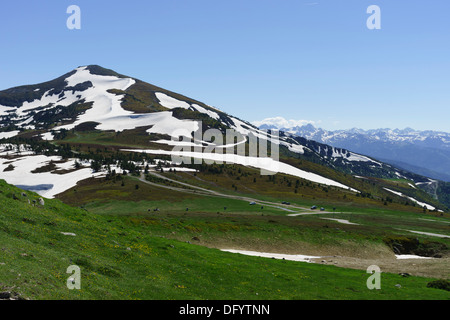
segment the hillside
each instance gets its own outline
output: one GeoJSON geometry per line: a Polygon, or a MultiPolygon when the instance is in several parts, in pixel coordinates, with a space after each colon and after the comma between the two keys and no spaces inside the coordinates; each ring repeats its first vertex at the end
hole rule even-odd
{"type": "Polygon", "coordinates": [[[448,299],[447,291],[443,290],[449,275],[448,200],[435,196],[449,191],[435,181],[354,152],[310,140],[285,132],[265,131],[204,103],[98,66],[84,66],[46,83],[8,89],[0,92],[0,282],[0,296],[12,299],[73,299],[216,300],[387,299],[448,299]],[[367,290],[367,268],[377,264],[383,271],[382,290],[367,290]],[[74,265],[81,269],[81,290],[69,290],[67,268],[74,265]],[[233,139],[222,139],[227,132],[233,139]],[[254,141],[259,143],[256,153],[254,141]]]}
{"type": "MultiPolygon", "coordinates": [[[[267,233],[269,225],[287,235],[286,231],[306,227],[321,230],[326,229],[307,220],[296,226],[289,227],[278,217],[251,219],[247,216],[235,215],[210,217],[206,220],[199,215],[194,214],[189,218],[173,211],[174,215],[148,216],[98,215],[82,209],[70,207],[57,200],[47,200],[40,205],[37,194],[23,191],[0,181],[0,203],[3,210],[0,216],[0,240],[2,253],[0,257],[0,292],[14,299],[213,299],[369,299],[444,299],[448,296],[447,291],[426,287],[434,279],[414,276],[405,278],[399,275],[387,273],[383,275],[383,290],[370,291],[365,288],[365,271],[311,263],[257,258],[212,249],[198,244],[173,239],[175,231],[182,237],[192,237],[199,232],[213,239],[218,227],[222,234],[250,237],[267,233]],[[67,268],[72,265],[81,267],[81,290],[69,290],[66,285],[68,277],[67,268]],[[401,290],[394,286],[399,283],[403,286],[401,290]]],[[[368,244],[373,241],[368,238],[362,241],[368,244]]]]}
{"type": "MultiPolygon", "coordinates": [[[[54,80],[45,83],[9,89],[0,92],[0,138],[5,138],[0,159],[0,177],[11,183],[36,191],[47,197],[52,197],[73,187],[79,182],[91,176],[102,176],[111,171],[143,171],[148,164],[146,159],[180,155],[190,155],[192,159],[204,159],[199,161],[217,161],[217,154],[244,151],[245,157],[226,156],[225,163],[254,167],[264,171],[276,167],[278,172],[309,183],[338,188],[345,194],[350,190],[365,197],[375,197],[384,204],[387,197],[385,189],[392,179],[407,180],[413,187],[397,186],[388,189],[403,193],[399,200],[431,210],[447,211],[448,203],[446,198],[436,199],[436,193],[430,192],[429,186],[434,184],[435,180],[406,171],[345,149],[333,147],[283,132],[278,133],[260,130],[248,123],[201,102],[98,66],[85,66],[76,69],[54,80]],[[271,153],[279,149],[279,161],[264,162],[252,157],[251,140],[266,141],[271,153]],[[372,179],[372,186],[361,184],[361,176],[372,179]],[[222,136],[232,131],[232,140],[226,141],[222,136]]],[[[399,196],[391,193],[390,198],[399,196]]]]}

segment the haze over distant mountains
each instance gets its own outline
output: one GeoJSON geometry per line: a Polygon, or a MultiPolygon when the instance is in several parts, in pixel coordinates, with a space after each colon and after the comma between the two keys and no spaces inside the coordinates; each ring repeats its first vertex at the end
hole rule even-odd
{"type": "Polygon", "coordinates": [[[286,120],[280,117],[252,122],[261,129],[277,129],[312,140],[373,157],[401,168],[436,179],[450,181],[450,133],[430,130],[420,131],[409,128],[401,129],[391,129],[385,128],[366,130],[355,128],[344,130],[329,131],[316,127],[307,121],[286,120]]]}

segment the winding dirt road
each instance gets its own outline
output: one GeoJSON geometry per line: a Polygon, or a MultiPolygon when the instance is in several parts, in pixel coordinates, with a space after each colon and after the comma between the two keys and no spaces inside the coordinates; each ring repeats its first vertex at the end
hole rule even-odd
{"type": "MultiPolygon", "coordinates": [[[[175,191],[193,194],[226,198],[245,201],[249,202],[255,202],[255,204],[277,208],[281,210],[299,214],[307,214],[307,212],[300,212],[295,210],[307,211],[311,210],[308,208],[295,205],[284,206],[274,202],[263,200],[256,199],[248,197],[228,194],[222,193],[212,190],[200,187],[166,177],[155,172],[149,170],[149,174],[156,177],[188,188],[186,188],[171,186],[157,183],[146,180],[143,173],[138,179],[142,182],[153,186],[160,187],[175,191]]],[[[319,212],[322,213],[327,213],[325,212],[319,212]]]]}

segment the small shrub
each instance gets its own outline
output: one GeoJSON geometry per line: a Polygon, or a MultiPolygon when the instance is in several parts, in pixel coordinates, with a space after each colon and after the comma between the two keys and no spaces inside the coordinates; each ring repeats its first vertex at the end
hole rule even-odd
{"type": "Polygon", "coordinates": [[[450,291],[450,281],[441,279],[442,280],[437,280],[429,282],[427,285],[428,288],[442,289],[443,290],[450,291]]]}
{"type": "Polygon", "coordinates": [[[83,257],[79,257],[79,258],[74,259],[74,263],[75,265],[89,269],[92,269],[93,267],[91,263],[87,258],[83,257]]]}
{"type": "Polygon", "coordinates": [[[32,219],[28,218],[23,218],[22,221],[26,223],[32,224],[32,225],[36,224],[36,221],[32,219]]]}
{"type": "Polygon", "coordinates": [[[100,274],[111,277],[121,277],[120,273],[112,268],[113,267],[107,266],[100,266],[102,267],[98,267],[97,270],[100,274]]]}

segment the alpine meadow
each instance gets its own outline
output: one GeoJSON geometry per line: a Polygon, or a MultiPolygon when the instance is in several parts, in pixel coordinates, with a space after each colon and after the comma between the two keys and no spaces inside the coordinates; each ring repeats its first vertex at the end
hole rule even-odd
{"type": "Polygon", "coordinates": [[[293,312],[304,312],[298,301],[384,300],[446,301],[450,299],[450,132],[448,128],[449,35],[442,26],[450,9],[444,0],[431,4],[377,1],[308,2],[290,0],[276,4],[270,1],[187,1],[107,3],[78,0],[71,4],[50,1],[46,4],[4,3],[5,46],[0,76],[0,300],[84,300],[154,301],[165,316],[196,317],[234,316],[281,317],[278,302],[292,301],[293,312]]]}

